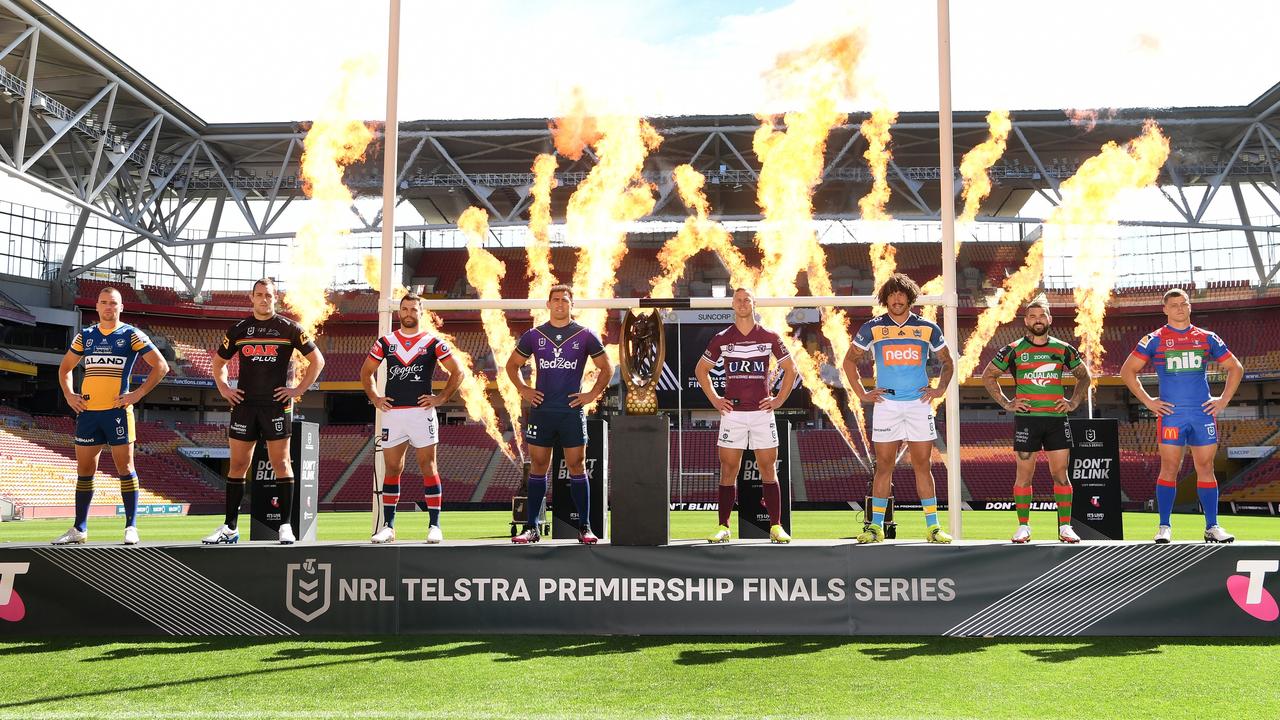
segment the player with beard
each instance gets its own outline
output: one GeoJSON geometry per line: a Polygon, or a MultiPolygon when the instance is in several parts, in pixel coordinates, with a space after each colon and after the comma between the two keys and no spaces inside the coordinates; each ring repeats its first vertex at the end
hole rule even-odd
{"type": "Polygon", "coordinates": [[[1197,479],[1197,492],[1205,517],[1204,542],[1231,543],[1235,538],[1217,524],[1219,490],[1214,470],[1214,462],[1218,441],[1216,418],[1228,406],[1244,375],[1243,365],[1217,334],[1190,324],[1191,302],[1186,291],[1173,287],[1164,294],[1163,303],[1168,323],[1143,338],[1121,368],[1121,377],[1134,396],[1156,416],[1160,467],[1155,493],[1160,520],[1155,542],[1163,545],[1171,541],[1171,515],[1176,496],[1176,485],[1186,446],[1190,446],[1197,479]],[[1227,372],[1222,396],[1212,397],[1207,378],[1207,366],[1212,359],[1227,372]],[[1151,397],[1137,376],[1149,360],[1154,364],[1159,384],[1160,397],[1151,397]]]}
{"type": "Polygon", "coordinates": [[[1075,347],[1048,334],[1052,319],[1047,299],[1042,295],[1028,304],[1023,312],[1027,334],[999,350],[984,371],[983,382],[989,394],[1002,408],[1015,414],[1014,450],[1017,457],[1013,492],[1019,525],[1012,539],[1013,543],[1024,544],[1031,540],[1029,517],[1037,452],[1043,449],[1047,457],[1057,509],[1060,542],[1077,544],[1080,540],[1071,525],[1072,487],[1068,474],[1069,457],[1072,440],[1068,414],[1078,408],[1091,382],[1090,373],[1075,347]],[[1012,400],[1006,397],[999,384],[999,377],[1008,371],[1015,380],[1015,394],[1012,400]],[[1062,377],[1068,370],[1075,377],[1076,383],[1070,398],[1065,398],[1062,377]]]}
{"type": "Polygon", "coordinates": [[[252,314],[228,330],[212,359],[212,374],[218,391],[232,406],[228,432],[230,458],[226,486],[226,512],[224,524],[202,541],[206,544],[233,544],[239,541],[238,524],[239,507],[245,491],[246,477],[257,442],[265,441],[279,492],[277,500],[282,521],[278,531],[280,544],[291,544],[296,541],[290,522],[293,497],[293,475],[289,449],[293,418],[292,405],[316,380],[324,365],[324,358],[310,336],[298,323],[276,313],[276,286],[274,280],[266,277],[255,282],[251,292],[252,314]],[[296,386],[288,386],[290,362],[295,349],[304,356],[309,364],[296,386]],[[233,389],[228,382],[228,363],[239,356],[239,384],[233,389]]]}
{"type": "Polygon", "coordinates": [[[382,493],[383,525],[371,538],[373,543],[389,543],[396,539],[395,520],[406,456],[409,446],[415,448],[419,469],[423,475],[425,502],[429,516],[428,544],[440,543],[443,539],[440,521],[442,486],[437,467],[436,448],[439,438],[439,425],[436,408],[452,398],[463,378],[463,373],[447,344],[419,329],[423,312],[420,298],[412,293],[401,298],[399,308],[400,328],[375,340],[360,371],[360,381],[371,403],[383,413],[380,445],[385,471],[382,493]],[[445,386],[438,395],[432,392],[432,379],[438,364],[448,375],[445,386]],[[378,395],[375,386],[375,373],[384,361],[388,368],[384,395],[378,395]]]}
{"type": "Polygon", "coordinates": [[[613,369],[598,336],[572,319],[573,293],[571,286],[558,284],[550,288],[547,303],[551,320],[523,333],[505,365],[505,371],[524,399],[532,406],[526,419],[525,437],[530,451],[526,530],[511,539],[516,544],[536,543],[540,539],[537,520],[542,510],[554,446],[560,444],[569,475],[571,496],[579,518],[579,543],[594,544],[599,540],[590,526],[590,491],[585,462],[587,434],[584,406],[592,404],[606,391],[613,369]],[[580,391],[587,358],[592,360],[598,372],[593,388],[586,392],[580,391]],[[528,385],[520,375],[520,368],[534,358],[536,373],[536,387],[528,385]]]}
{"type": "Polygon", "coordinates": [[[931,459],[937,434],[931,402],[944,396],[954,371],[951,355],[939,326],[912,313],[911,308],[920,292],[918,285],[908,276],[895,272],[878,290],[878,301],[888,312],[863,323],[842,364],[860,401],[874,403],[872,438],[875,455],[875,470],[872,487],[871,521],[867,530],[858,536],[858,543],[881,542],[884,538],[883,526],[894,469],[901,443],[906,441],[926,524],[926,542],[949,544],[953,538],[941,528],[937,518],[937,497],[931,470],[931,459]],[[871,391],[864,390],[857,365],[869,350],[874,356],[876,387],[871,391]],[[936,355],[941,365],[937,387],[930,385],[926,363],[931,355],[936,355]]]}

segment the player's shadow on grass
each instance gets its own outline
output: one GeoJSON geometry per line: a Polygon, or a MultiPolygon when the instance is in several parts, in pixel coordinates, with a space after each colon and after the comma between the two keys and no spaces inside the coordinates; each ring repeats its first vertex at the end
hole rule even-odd
{"type": "MultiPolygon", "coordinates": [[[[740,647],[723,647],[709,650],[697,649],[682,651],[674,662],[678,665],[692,666],[717,664],[735,660],[755,660],[788,657],[815,653],[824,651],[855,642],[855,639],[846,637],[794,637],[763,640],[745,643],[740,647]]],[[[691,643],[699,642],[696,638],[680,639],[678,642],[691,643]]],[[[719,638],[717,642],[735,644],[733,640],[719,638]]]]}

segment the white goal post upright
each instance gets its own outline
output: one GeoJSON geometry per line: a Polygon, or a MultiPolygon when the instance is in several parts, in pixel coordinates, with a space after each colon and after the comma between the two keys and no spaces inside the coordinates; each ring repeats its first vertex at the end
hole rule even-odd
{"type": "MultiPolygon", "coordinates": [[[[394,236],[395,230],[394,213],[397,199],[398,159],[398,79],[400,28],[400,0],[389,0],[386,94],[386,122],[384,127],[383,148],[384,155],[383,182],[382,234],[379,287],[378,338],[391,332],[393,310],[392,305],[394,261],[394,236]]],[[[372,503],[373,532],[377,532],[382,524],[381,483],[385,477],[385,468],[381,452],[375,452],[372,503]]],[[[375,407],[374,448],[381,448],[383,413],[375,407]]],[[[377,387],[385,389],[386,367],[384,363],[379,365],[375,381],[377,387]]]]}
{"type": "MultiPolygon", "coordinates": [[[[955,237],[955,203],[950,60],[949,0],[937,0],[939,104],[940,201],[942,238],[941,249],[941,262],[944,284],[943,333],[952,344],[951,353],[958,365],[960,345],[957,295],[955,237]]],[[[948,515],[951,534],[957,539],[962,539],[963,533],[961,509],[962,491],[960,464],[959,387],[964,378],[955,377],[947,389],[945,404],[947,409],[945,426],[946,462],[948,469],[948,515]]]]}

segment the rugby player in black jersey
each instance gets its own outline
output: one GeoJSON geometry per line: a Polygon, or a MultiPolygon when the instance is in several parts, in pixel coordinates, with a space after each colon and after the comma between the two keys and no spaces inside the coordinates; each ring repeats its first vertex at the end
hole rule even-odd
{"type": "Polygon", "coordinates": [[[324,358],[312,339],[299,324],[276,313],[276,287],[273,279],[265,278],[254,283],[251,295],[253,314],[228,330],[212,359],[212,372],[218,391],[232,406],[228,435],[230,459],[226,483],[226,512],[224,525],[202,540],[206,544],[230,544],[238,542],[238,514],[245,490],[246,478],[257,441],[265,441],[279,490],[278,501],[282,522],[279,528],[280,544],[293,544],[295,537],[290,523],[293,494],[293,479],[289,443],[292,426],[292,405],[316,380],[324,365],[324,358]],[[289,387],[289,364],[295,349],[309,362],[297,386],[289,387]],[[236,388],[229,386],[227,364],[236,356],[240,357],[239,382],[236,388]]]}

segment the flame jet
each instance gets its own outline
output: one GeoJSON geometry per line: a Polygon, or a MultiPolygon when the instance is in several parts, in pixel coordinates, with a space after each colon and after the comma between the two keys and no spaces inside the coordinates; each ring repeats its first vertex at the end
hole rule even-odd
{"type": "MultiPolygon", "coordinates": [[[[488,217],[484,210],[473,206],[466,209],[458,219],[458,227],[468,238],[468,258],[465,268],[468,282],[478,290],[481,299],[500,299],[501,282],[507,271],[506,265],[481,245],[488,232],[488,217]]],[[[518,429],[521,407],[521,398],[517,389],[505,372],[500,369],[516,347],[516,340],[511,334],[504,312],[498,309],[486,309],[480,311],[484,331],[495,360],[498,391],[513,428],[514,444],[523,457],[518,429]]]]}
{"type": "MultiPolygon", "coordinates": [[[[878,289],[896,270],[896,249],[886,240],[890,228],[886,223],[893,218],[885,209],[891,193],[887,178],[888,163],[892,160],[890,127],[897,120],[897,113],[885,109],[873,111],[871,116],[861,124],[861,134],[867,140],[868,146],[864,154],[873,178],[872,189],[858,202],[864,227],[872,236],[869,252],[873,273],[873,286],[878,289]]],[[[872,309],[872,315],[884,313],[884,308],[877,306],[872,309]]]]}
{"type": "MultiPolygon", "coordinates": [[[[551,224],[551,191],[556,186],[555,173],[557,161],[554,155],[544,153],[537,156],[533,165],[534,181],[530,191],[533,198],[530,208],[530,220],[529,227],[532,237],[526,249],[527,257],[526,277],[529,281],[528,298],[533,299],[545,299],[555,280],[551,261],[549,228],[551,224]]],[[[542,308],[532,310],[534,326],[541,324],[549,320],[549,310],[542,308]]]]}
{"type": "Polygon", "coordinates": [[[708,218],[710,207],[703,191],[705,177],[686,163],[675,168],[673,174],[681,200],[696,213],[687,217],[677,234],[666,242],[658,253],[657,259],[663,269],[663,274],[652,279],[651,298],[669,298],[674,296],[674,285],[684,274],[691,259],[703,250],[710,250],[717,255],[728,270],[733,287],[754,287],[760,274],[748,265],[742,253],[733,243],[730,235],[723,225],[708,218]]]}

